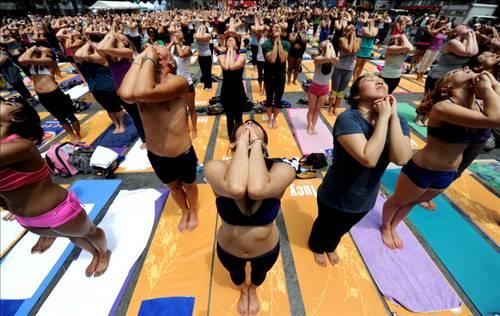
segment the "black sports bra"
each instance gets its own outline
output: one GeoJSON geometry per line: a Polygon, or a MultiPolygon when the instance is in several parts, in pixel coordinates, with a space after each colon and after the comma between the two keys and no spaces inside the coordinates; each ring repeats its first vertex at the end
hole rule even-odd
{"type": "Polygon", "coordinates": [[[265,199],[256,211],[250,215],[244,215],[233,199],[226,197],[220,196],[216,198],[216,205],[218,213],[223,220],[229,224],[237,226],[263,226],[272,223],[278,215],[280,207],[280,200],[273,198],[265,199]]]}

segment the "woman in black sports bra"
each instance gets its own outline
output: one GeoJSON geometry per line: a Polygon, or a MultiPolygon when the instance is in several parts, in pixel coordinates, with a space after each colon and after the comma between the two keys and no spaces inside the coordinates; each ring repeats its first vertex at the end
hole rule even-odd
{"type": "Polygon", "coordinates": [[[398,179],[394,193],[384,205],[381,230],[381,236],[385,245],[392,249],[403,249],[403,243],[396,231],[396,227],[409,213],[415,204],[430,201],[441,193],[456,179],[464,152],[469,145],[480,140],[484,137],[484,129],[500,127],[500,84],[491,73],[483,72],[479,75],[466,67],[462,69],[458,69],[450,71],[437,81],[433,91],[428,94],[421,103],[427,106],[429,115],[428,132],[428,138],[426,146],[415,153],[410,161],[402,169],[398,179]],[[483,100],[483,111],[477,106],[475,100],[476,96],[483,100]]]}
{"type": "Polygon", "coordinates": [[[233,283],[240,288],[240,296],[237,309],[241,315],[255,315],[259,309],[259,302],[256,290],[264,281],[267,273],[273,266],[279,255],[279,232],[275,223],[275,219],[279,212],[280,206],[280,199],[295,177],[295,171],[291,166],[284,163],[276,162],[266,158],[268,137],[263,127],[253,120],[248,120],[244,123],[236,125],[230,138],[233,155],[232,160],[213,160],[206,164],[204,173],[216,196],[216,205],[222,223],[217,235],[217,254],[222,264],[229,272],[233,283]],[[248,261],[251,265],[251,284],[246,284],[245,266],[248,261]]]}

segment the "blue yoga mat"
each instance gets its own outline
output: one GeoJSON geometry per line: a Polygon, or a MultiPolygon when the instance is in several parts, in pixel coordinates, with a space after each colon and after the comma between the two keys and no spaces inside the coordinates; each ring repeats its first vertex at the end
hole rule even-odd
{"type": "Polygon", "coordinates": [[[113,134],[114,128],[114,124],[110,127],[100,136],[94,141],[92,145],[95,146],[99,145],[105,147],[128,147],[136,140],[138,136],[137,131],[130,116],[126,115],[124,119],[125,124],[126,128],[125,132],[118,134],[113,134]]]}
{"type": "MultiPolygon", "coordinates": [[[[455,209],[452,205],[441,196],[433,199],[438,208],[432,212],[426,211],[418,205],[409,213],[409,218],[439,258],[456,281],[483,316],[500,312],[500,256],[497,250],[461,215],[459,210],[455,209]]],[[[401,169],[392,169],[385,172],[381,183],[392,193],[401,169]]]]}
{"type": "MultiPolygon", "coordinates": [[[[82,204],[95,204],[89,216],[90,220],[94,220],[112,196],[119,186],[122,180],[77,180],[70,188],[77,196],[82,204]]],[[[65,250],[63,254],[56,264],[42,282],[33,296],[22,303],[17,310],[11,310],[12,313],[4,315],[11,315],[23,316],[28,314],[36,303],[40,298],[54,277],[60,269],[75,247],[72,243],[65,250]]],[[[2,316],[4,314],[2,310],[2,316]]]]}
{"type": "Polygon", "coordinates": [[[141,303],[141,306],[138,315],[141,316],[168,316],[172,315],[179,316],[191,316],[193,312],[194,304],[195,300],[194,297],[167,297],[165,298],[160,298],[145,300],[141,303]]]}

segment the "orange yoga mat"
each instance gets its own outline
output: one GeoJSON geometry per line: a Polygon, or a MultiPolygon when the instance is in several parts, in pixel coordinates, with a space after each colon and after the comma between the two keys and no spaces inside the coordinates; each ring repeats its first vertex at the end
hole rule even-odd
{"type": "Polygon", "coordinates": [[[194,232],[178,233],[177,224],[181,217],[181,212],[171,195],[168,198],[150,246],[127,311],[127,315],[137,316],[142,300],[175,296],[191,296],[195,298],[195,302],[193,315],[207,315],[208,301],[210,286],[210,276],[212,268],[212,261],[216,223],[215,199],[209,184],[200,184],[199,189],[199,226],[194,232]]]}
{"type": "MultiPolygon", "coordinates": [[[[227,132],[227,126],[226,124],[227,120],[225,114],[218,116],[220,117],[217,132],[217,136],[214,151],[213,160],[225,160],[230,159],[231,154],[229,148],[229,138],[227,132]]],[[[244,121],[250,118],[249,114],[244,114],[243,119],[244,121]]]]}
{"type": "Polygon", "coordinates": [[[38,114],[40,118],[40,120],[43,120],[50,116],[50,113],[48,112],[38,112],[38,114]]]}
{"type": "Polygon", "coordinates": [[[257,80],[251,80],[251,94],[253,102],[256,103],[262,101],[266,99],[265,93],[264,91],[264,95],[261,95],[260,92],[257,80]]]}
{"type": "Polygon", "coordinates": [[[195,88],[195,105],[198,106],[207,106],[208,104],[209,99],[216,95],[218,85],[217,81],[212,83],[212,88],[206,90],[202,87],[204,87],[203,83],[198,83],[195,88]]]}
{"type": "Polygon", "coordinates": [[[423,86],[416,83],[405,78],[405,76],[403,76],[398,86],[404,89],[409,91],[411,93],[424,93],[424,88],[423,86]]]}
{"type": "Polygon", "coordinates": [[[320,183],[321,179],[313,179],[309,180],[296,180],[286,192],[282,200],[282,210],[288,234],[294,262],[306,312],[310,315],[343,315],[388,315],[383,301],[368,272],[350,236],[344,236],[337,250],[341,262],[333,268],[330,264],[325,268],[319,267],[314,261],[312,252],[308,249],[307,242],[313,222],[317,215],[316,190],[320,183]]]}
{"type": "Polygon", "coordinates": [[[278,124],[278,128],[274,129],[267,128],[268,122],[266,114],[255,114],[255,120],[263,126],[266,131],[268,135],[269,141],[268,149],[270,157],[283,158],[301,157],[302,156],[297,144],[284,115],[287,115],[286,111],[282,111],[279,115],[277,119],[278,124]]]}
{"type": "MultiPolygon", "coordinates": [[[[84,122],[81,126],[81,133],[83,137],[81,141],[86,143],[90,144],[96,139],[110,126],[111,126],[112,122],[108,116],[106,111],[98,111],[91,117],[84,122]]],[[[70,141],[69,135],[67,136],[61,141],[70,141]]]]}

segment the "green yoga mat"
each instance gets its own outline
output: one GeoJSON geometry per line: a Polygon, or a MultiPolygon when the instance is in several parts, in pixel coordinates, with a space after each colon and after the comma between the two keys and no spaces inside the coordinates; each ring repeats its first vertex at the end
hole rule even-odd
{"type": "MultiPolygon", "coordinates": [[[[460,214],[459,210],[455,209],[442,195],[432,200],[437,204],[437,209],[432,212],[426,211],[416,205],[408,217],[428,244],[482,315],[492,315],[500,311],[500,292],[498,288],[500,281],[500,256],[497,249],[490,243],[460,214]]],[[[401,169],[392,169],[385,172],[381,183],[392,193],[401,169]]]]}
{"type": "Polygon", "coordinates": [[[427,138],[427,129],[426,127],[418,126],[415,122],[416,115],[415,108],[409,104],[407,103],[402,102],[398,102],[398,111],[402,116],[406,118],[410,126],[416,131],[424,138],[427,138]]]}
{"type": "Polygon", "coordinates": [[[469,166],[469,170],[479,177],[484,182],[498,193],[500,193],[500,162],[492,159],[486,160],[476,160],[469,166]]]}

